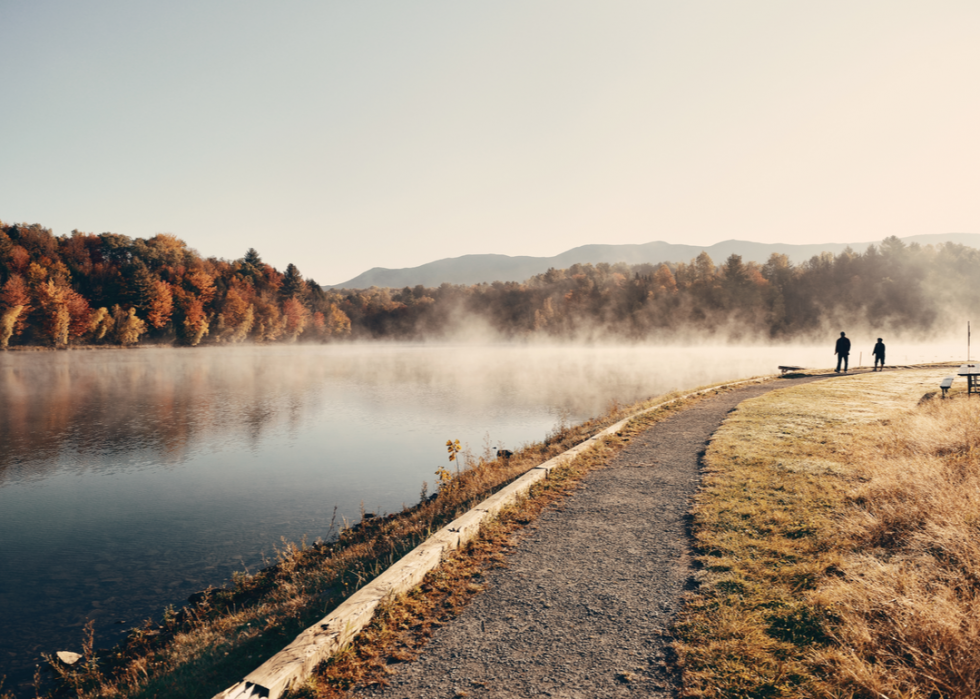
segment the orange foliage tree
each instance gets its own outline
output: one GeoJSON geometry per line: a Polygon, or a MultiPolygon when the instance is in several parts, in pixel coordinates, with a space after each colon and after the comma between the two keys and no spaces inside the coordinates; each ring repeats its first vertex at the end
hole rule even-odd
{"type": "Polygon", "coordinates": [[[68,337],[69,341],[77,341],[92,329],[95,314],[88,301],[80,294],[69,287],[65,292],[65,301],[69,316],[68,337]]]}
{"type": "Polygon", "coordinates": [[[26,319],[31,310],[30,301],[30,295],[26,283],[21,275],[13,274],[0,289],[0,348],[7,349],[11,337],[19,335],[24,331],[26,319]]]}
{"type": "Polygon", "coordinates": [[[293,297],[283,302],[283,315],[285,322],[284,329],[285,335],[289,341],[295,341],[304,331],[308,323],[310,314],[308,310],[297,298],[293,297]]]}
{"type": "Polygon", "coordinates": [[[326,325],[329,336],[339,338],[351,335],[351,321],[345,312],[336,306],[331,306],[329,314],[326,318],[326,325]]]}
{"type": "Polygon", "coordinates": [[[53,278],[37,284],[34,290],[42,320],[41,327],[41,335],[55,347],[67,345],[71,316],[68,307],[67,288],[56,283],[53,278]]]}
{"type": "Polygon", "coordinates": [[[162,280],[153,280],[147,304],[148,308],[146,315],[149,323],[153,328],[160,329],[164,327],[170,322],[173,311],[173,293],[169,283],[162,280]]]}
{"type": "Polygon", "coordinates": [[[219,316],[219,339],[237,343],[243,341],[251,330],[254,323],[254,311],[251,300],[254,296],[254,288],[250,282],[236,279],[231,282],[225,297],[219,316]]]}
{"type": "Polygon", "coordinates": [[[209,320],[204,310],[204,301],[193,293],[177,287],[175,295],[177,303],[183,317],[180,326],[181,335],[184,343],[190,346],[197,346],[203,338],[209,331],[209,320]]]}
{"type": "Polygon", "coordinates": [[[116,342],[121,345],[128,346],[137,344],[141,335],[146,332],[146,323],[137,316],[135,308],[124,309],[117,305],[113,307],[112,313],[114,321],[114,333],[116,342]]]}

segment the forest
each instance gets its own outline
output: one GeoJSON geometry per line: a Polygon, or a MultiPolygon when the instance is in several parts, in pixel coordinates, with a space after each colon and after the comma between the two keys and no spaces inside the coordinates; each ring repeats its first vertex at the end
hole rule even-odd
{"type": "Polygon", "coordinates": [[[233,261],[202,256],[172,234],[159,234],[145,240],[112,233],[56,236],[38,224],[0,225],[0,348],[99,345],[131,346],[153,344],[194,346],[207,344],[449,339],[472,336],[497,340],[679,341],[709,338],[748,342],[825,338],[828,331],[857,328],[923,338],[946,332],[980,302],[980,250],[951,243],[935,246],[907,245],[892,236],[862,252],[824,253],[796,266],[777,253],[762,264],[733,255],[718,265],[704,252],[688,263],[575,265],[565,270],[552,269],[522,282],[393,289],[325,289],[290,263],[283,272],[264,262],[254,248],[233,261]]]}

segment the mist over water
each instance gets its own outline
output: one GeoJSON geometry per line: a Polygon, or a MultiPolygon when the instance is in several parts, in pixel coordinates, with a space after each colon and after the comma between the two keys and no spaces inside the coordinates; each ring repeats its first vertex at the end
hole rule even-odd
{"type": "MultiPolygon", "coordinates": [[[[436,467],[446,464],[445,440],[458,438],[477,455],[496,446],[512,448],[543,439],[561,420],[578,421],[605,411],[612,402],[626,403],[711,382],[774,373],[778,364],[829,368],[834,362],[832,338],[825,346],[750,346],[394,345],[296,346],[4,354],[0,356],[0,495],[0,612],[5,632],[0,638],[0,673],[9,675],[8,686],[29,679],[41,651],[78,650],[85,620],[95,619],[97,645],[111,645],[129,628],[206,586],[226,584],[234,570],[260,568],[281,540],[326,537],[335,507],[340,519],[359,520],[362,501],[367,512],[391,512],[417,502],[423,481],[433,484],[436,467]]],[[[966,359],[964,344],[889,345],[888,364],[966,359]]],[[[869,363],[872,339],[856,338],[851,367],[869,363]]]]}

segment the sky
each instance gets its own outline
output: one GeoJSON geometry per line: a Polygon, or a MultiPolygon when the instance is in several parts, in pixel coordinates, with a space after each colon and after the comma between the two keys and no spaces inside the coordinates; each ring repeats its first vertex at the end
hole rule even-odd
{"type": "Polygon", "coordinates": [[[980,231],[980,2],[826,1],[580,2],[576,0],[230,2],[0,1],[0,221],[43,224],[57,234],[111,232],[145,238],[162,232],[175,234],[204,255],[236,260],[251,246],[281,271],[289,262],[322,284],[338,284],[372,267],[400,268],[473,253],[549,256],[583,244],[663,241],[707,246],[726,239],[794,243],[877,241],[887,236],[980,231]]]}

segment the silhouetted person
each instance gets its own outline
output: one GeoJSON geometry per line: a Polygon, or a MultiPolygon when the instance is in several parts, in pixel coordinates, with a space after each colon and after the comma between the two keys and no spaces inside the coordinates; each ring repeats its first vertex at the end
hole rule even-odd
{"type": "Polygon", "coordinates": [[[874,360],[874,370],[878,371],[884,368],[885,358],[885,346],[883,343],[882,338],[878,338],[873,350],[874,360]],[[879,370],[879,362],[881,366],[879,370]]]}
{"type": "Polygon", "coordinates": [[[846,374],[848,367],[848,360],[851,343],[842,330],[836,344],[835,349],[835,353],[838,357],[837,362],[836,373],[840,373],[842,360],[844,367],[844,371],[846,374]]]}

